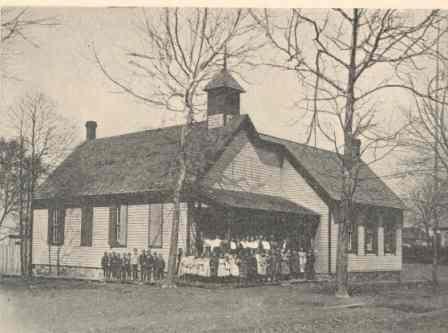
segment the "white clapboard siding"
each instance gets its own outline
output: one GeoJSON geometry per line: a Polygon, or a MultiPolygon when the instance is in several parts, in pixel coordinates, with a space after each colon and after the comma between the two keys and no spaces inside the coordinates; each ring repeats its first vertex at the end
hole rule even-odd
{"type": "MultiPolygon", "coordinates": [[[[128,223],[127,244],[126,248],[109,248],[109,207],[94,207],[93,222],[93,232],[92,247],[80,246],[81,232],[81,208],[72,208],[66,209],[65,229],[64,246],[47,246],[48,213],[47,209],[34,210],[33,245],[33,264],[42,265],[56,265],[58,258],[60,266],[68,266],[88,268],[100,268],[101,257],[105,251],[114,251],[119,253],[130,252],[135,248],[139,250],[148,248],[149,204],[128,205],[128,223]]],[[[160,252],[167,261],[168,256],[173,204],[167,203],[164,207],[164,211],[162,243],[162,249],[154,249],[151,251],[160,252]]],[[[181,217],[179,229],[179,246],[185,250],[186,238],[187,204],[181,203],[181,217]]]]}
{"type": "Polygon", "coordinates": [[[335,221],[334,217],[332,215],[331,222],[331,228],[330,226],[331,232],[331,246],[330,244],[331,251],[330,249],[331,255],[331,273],[336,273],[336,266],[337,252],[338,232],[338,225],[335,221]]]}
{"type": "Polygon", "coordinates": [[[296,171],[289,161],[285,160],[283,164],[281,185],[282,183],[283,193],[288,199],[312,210],[320,215],[320,221],[318,230],[316,231],[315,246],[315,250],[317,251],[315,269],[317,273],[328,273],[328,214],[329,210],[328,207],[315,191],[311,188],[304,178],[296,171]]]}
{"type": "Polygon", "coordinates": [[[8,237],[0,242],[0,275],[4,274],[5,275],[20,275],[21,258],[20,257],[20,243],[17,239],[8,237]]]}
{"type": "Polygon", "coordinates": [[[328,273],[328,207],[308,184],[305,180],[294,168],[288,160],[282,162],[279,156],[275,156],[273,152],[262,151],[263,148],[254,146],[249,140],[245,132],[241,132],[233,141],[221,158],[215,165],[211,172],[211,176],[214,180],[213,186],[216,188],[222,188],[230,190],[251,191],[257,193],[284,197],[316,212],[321,215],[319,228],[316,233],[315,246],[318,253],[316,260],[316,271],[320,273],[328,273]],[[269,163],[264,162],[260,157],[261,154],[269,156],[269,163]],[[224,169],[222,178],[217,177],[217,175],[223,167],[224,162],[227,164],[224,169]],[[233,154],[233,156],[225,156],[228,155],[233,154]]]}

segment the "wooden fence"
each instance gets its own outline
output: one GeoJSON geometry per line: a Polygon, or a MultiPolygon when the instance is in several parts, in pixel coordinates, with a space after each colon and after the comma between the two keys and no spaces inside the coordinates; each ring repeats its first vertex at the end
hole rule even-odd
{"type": "Polygon", "coordinates": [[[20,275],[20,243],[17,239],[13,238],[9,238],[0,242],[0,274],[7,275],[20,275]]]}

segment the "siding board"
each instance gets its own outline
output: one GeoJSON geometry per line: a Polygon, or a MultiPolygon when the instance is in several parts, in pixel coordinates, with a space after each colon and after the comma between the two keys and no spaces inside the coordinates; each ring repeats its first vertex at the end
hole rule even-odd
{"type": "MultiPolygon", "coordinates": [[[[126,248],[111,248],[108,243],[109,227],[109,207],[94,207],[93,222],[93,238],[91,247],[80,247],[81,225],[81,208],[71,208],[66,210],[65,225],[65,241],[63,246],[54,246],[48,247],[47,242],[48,211],[44,209],[34,209],[33,245],[33,264],[42,265],[56,265],[59,257],[60,266],[72,266],[92,268],[100,268],[100,261],[104,251],[114,251],[119,253],[132,252],[133,248],[140,250],[148,247],[148,233],[149,205],[128,205],[128,239],[126,248]]],[[[163,233],[163,249],[152,249],[153,252],[161,252],[166,262],[168,258],[170,232],[171,228],[173,204],[167,203],[164,210],[163,233]]],[[[186,248],[186,228],[187,204],[181,203],[181,217],[179,231],[179,247],[186,248]]]]}
{"type": "Polygon", "coordinates": [[[214,187],[237,191],[249,191],[257,193],[284,197],[320,214],[320,223],[314,240],[315,248],[318,252],[315,266],[317,273],[328,273],[328,256],[322,253],[328,252],[328,207],[303,178],[287,160],[282,161],[282,157],[276,152],[268,151],[263,147],[255,147],[250,141],[245,132],[240,132],[234,139],[222,156],[212,168],[206,181],[214,187]]]}

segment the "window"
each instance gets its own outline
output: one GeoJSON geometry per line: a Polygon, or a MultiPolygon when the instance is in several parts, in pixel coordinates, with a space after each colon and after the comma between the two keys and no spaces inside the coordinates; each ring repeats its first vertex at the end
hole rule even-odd
{"type": "Polygon", "coordinates": [[[63,245],[64,241],[65,216],[65,208],[50,208],[48,216],[48,245],[63,245]]]}
{"type": "Polygon", "coordinates": [[[128,205],[122,205],[120,206],[116,206],[110,207],[110,226],[109,243],[111,247],[126,247],[127,241],[127,235],[128,205]]]}
{"type": "Polygon", "coordinates": [[[378,239],[377,224],[375,220],[375,223],[369,223],[365,225],[365,253],[368,254],[377,254],[377,237],[378,239]]]}
{"type": "Polygon", "coordinates": [[[163,220],[163,204],[150,204],[149,225],[149,246],[152,248],[162,248],[162,242],[163,220]]]}
{"type": "Polygon", "coordinates": [[[81,240],[80,245],[83,246],[92,246],[93,228],[93,207],[83,207],[81,213],[81,240]]]}
{"type": "Polygon", "coordinates": [[[396,226],[398,221],[397,217],[398,217],[394,212],[390,212],[385,216],[386,218],[383,223],[384,237],[384,253],[387,254],[395,254],[396,252],[396,226]]]}
{"type": "Polygon", "coordinates": [[[348,252],[351,253],[357,254],[358,252],[358,226],[355,222],[354,224],[351,224],[348,228],[348,252]]]}

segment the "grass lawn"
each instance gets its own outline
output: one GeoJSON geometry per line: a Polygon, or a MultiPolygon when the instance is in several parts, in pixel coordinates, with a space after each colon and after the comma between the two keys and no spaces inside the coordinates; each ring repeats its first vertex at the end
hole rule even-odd
{"type": "MultiPolygon", "coordinates": [[[[0,332],[188,332],[388,332],[448,332],[448,283],[443,284],[441,291],[435,296],[428,287],[409,288],[405,286],[389,288],[370,289],[362,292],[358,289],[350,300],[335,299],[326,285],[313,286],[306,284],[286,286],[270,286],[235,289],[207,289],[184,287],[173,289],[161,289],[154,287],[135,285],[103,284],[99,283],[55,280],[36,280],[31,286],[17,279],[6,278],[0,285],[0,332]],[[350,308],[342,306],[351,303],[362,303],[366,306],[350,308]]],[[[425,271],[414,267],[406,267],[410,271],[425,271]]]]}

